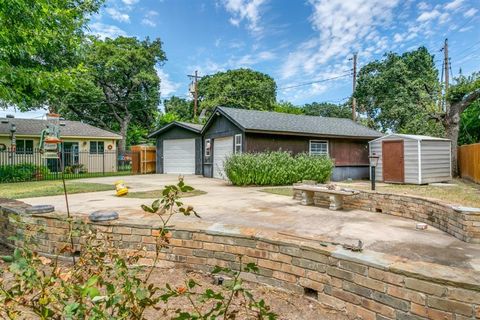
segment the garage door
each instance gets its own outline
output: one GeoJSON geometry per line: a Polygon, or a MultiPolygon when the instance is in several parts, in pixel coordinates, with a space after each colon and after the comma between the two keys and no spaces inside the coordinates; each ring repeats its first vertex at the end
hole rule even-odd
{"type": "Polygon", "coordinates": [[[214,163],[213,174],[214,178],[227,179],[223,169],[224,161],[227,157],[233,153],[233,138],[231,135],[230,137],[220,138],[214,139],[213,149],[214,149],[213,155],[214,157],[214,163]]]}
{"type": "Polygon", "coordinates": [[[195,139],[174,139],[172,140],[164,140],[163,145],[163,153],[164,157],[163,161],[164,167],[164,173],[194,174],[195,174],[195,139]]]}

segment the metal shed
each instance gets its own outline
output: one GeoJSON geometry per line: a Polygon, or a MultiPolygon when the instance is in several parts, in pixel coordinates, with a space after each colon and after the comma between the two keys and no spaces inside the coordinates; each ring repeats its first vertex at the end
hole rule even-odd
{"type": "Polygon", "coordinates": [[[379,157],[378,163],[375,170],[376,181],[395,183],[424,184],[447,181],[452,179],[451,172],[451,141],[448,139],[426,136],[401,134],[390,134],[371,141],[369,143],[370,156],[375,155],[379,157]]]}

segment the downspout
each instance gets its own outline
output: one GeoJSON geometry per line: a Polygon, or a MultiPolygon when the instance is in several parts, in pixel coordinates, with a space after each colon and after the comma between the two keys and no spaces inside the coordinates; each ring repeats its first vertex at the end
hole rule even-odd
{"type": "Polygon", "coordinates": [[[421,184],[422,184],[422,161],[421,144],[421,140],[419,140],[417,141],[417,145],[418,163],[418,183],[421,184]]]}

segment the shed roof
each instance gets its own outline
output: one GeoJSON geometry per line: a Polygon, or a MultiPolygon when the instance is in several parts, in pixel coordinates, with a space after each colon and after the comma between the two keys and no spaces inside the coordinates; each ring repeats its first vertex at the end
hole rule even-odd
{"type": "Polygon", "coordinates": [[[371,142],[384,139],[385,138],[395,136],[401,138],[414,140],[421,141],[425,140],[430,141],[451,141],[451,140],[443,138],[436,137],[430,136],[421,135],[401,134],[390,134],[376,139],[372,141],[371,142]]]}
{"type": "MultiPolygon", "coordinates": [[[[322,136],[356,137],[365,138],[376,138],[382,135],[380,132],[366,127],[355,122],[349,119],[301,115],[264,111],[251,110],[223,107],[217,107],[214,112],[219,111],[245,131],[278,133],[283,134],[298,134],[322,136]]],[[[204,127],[206,128],[213,117],[213,115],[204,127]]]]}
{"type": "MultiPolygon", "coordinates": [[[[60,127],[60,135],[66,137],[92,137],[101,138],[122,139],[121,135],[96,127],[89,124],[78,121],[61,120],[60,123],[65,124],[60,127]]],[[[50,122],[48,120],[36,119],[8,118],[0,118],[0,134],[10,134],[11,124],[15,124],[16,128],[16,135],[39,136],[41,133],[47,126],[50,122]]]]}
{"type": "Polygon", "coordinates": [[[164,132],[174,126],[176,126],[192,131],[196,133],[200,133],[203,127],[203,125],[179,121],[174,121],[162,127],[161,127],[148,135],[148,139],[156,136],[163,132],[164,132]]]}

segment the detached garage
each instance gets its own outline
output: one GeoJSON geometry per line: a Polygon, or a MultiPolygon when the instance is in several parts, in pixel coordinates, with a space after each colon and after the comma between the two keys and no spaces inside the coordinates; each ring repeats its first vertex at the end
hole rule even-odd
{"type": "Polygon", "coordinates": [[[167,125],[150,134],[148,138],[156,138],[157,158],[157,164],[156,173],[185,174],[202,174],[201,157],[202,153],[201,151],[202,145],[201,133],[202,126],[195,124],[175,121],[167,125]]]}
{"type": "Polygon", "coordinates": [[[451,172],[451,140],[427,136],[399,134],[391,134],[386,136],[370,141],[370,156],[378,156],[378,163],[375,170],[376,181],[380,181],[390,183],[424,184],[447,181],[452,179],[451,172]]]}

